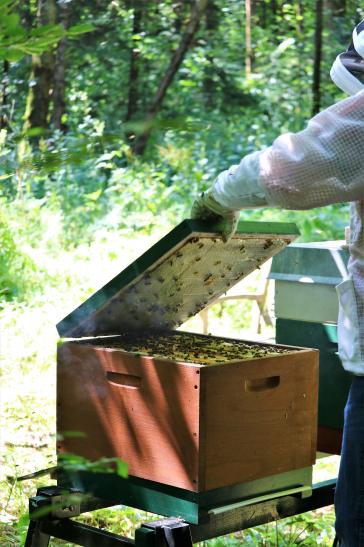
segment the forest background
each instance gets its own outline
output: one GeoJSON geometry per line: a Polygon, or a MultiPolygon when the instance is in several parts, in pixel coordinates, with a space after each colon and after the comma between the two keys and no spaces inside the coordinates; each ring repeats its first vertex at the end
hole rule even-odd
{"type": "MultiPolygon", "coordinates": [[[[26,513],[27,498],[35,483],[16,483],[17,476],[54,463],[54,355],[56,340],[54,324],[143,250],[188,215],[194,197],[211,184],[217,174],[252,151],[266,147],[282,132],[301,130],[312,115],[344,96],[330,81],[329,70],[336,55],[347,47],[353,26],[363,18],[362,2],[351,0],[165,0],[0,0],[0,310],[2,326],[1,410],[2,414],[2,483],[0,499],[3,545],[18,545],[25,526],[20,516],[26,513]]],[[[295,221],[299,226],[302,241],[342,239],[349,215],[346,203],[307,212],[269,210],[243,211],[243,219],[295,221]]],[[[248,326],[250,309],[237,313],[232,309],[231,324],[238,328],[248,326]]],[[[330,533],[323,527],[321,544],[327,544],[330,533]]],[[[302,534],[297,541],[311,542],[309,534],[302,534]]]]}

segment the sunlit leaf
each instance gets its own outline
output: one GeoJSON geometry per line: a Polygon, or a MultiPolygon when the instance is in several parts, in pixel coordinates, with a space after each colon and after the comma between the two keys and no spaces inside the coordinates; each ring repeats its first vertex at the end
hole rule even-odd
{"type": "Polygon", "coordinates": [[[128,474],[128,467],[127,463],[119,459],[117,459],[116,462],[116,466],[117,474],[122,477],[125,478],[127,478],[128,474]]]}
{"type": "Polygon", "coordinates": [[[100,197],[102,193],[102,189],[100,189],[92,193],[86,194],[85,195],[86,198],[92,200],[92,201],[96,201],[100,197]]]}
{"type": "Polygon", "coordinates": [[[71,38],[76,37],[83,34],[88,33],[94,30],[95,30],[95,28],[93,24],[89,23],[82,23],[84,24],[80,24],[72,26],[67,30],[67,36],[71,38]]]}
{"type": "Polygon", "coordinates": [[[32,137],[41,135],[45,133],[45,129],[40,127],[33,127],[24,131],[24,136],[32,137]]]}

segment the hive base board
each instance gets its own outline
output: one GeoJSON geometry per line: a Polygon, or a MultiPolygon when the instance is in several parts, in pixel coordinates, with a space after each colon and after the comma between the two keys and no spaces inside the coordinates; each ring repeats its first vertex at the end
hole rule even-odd
{"type": "Polygon", "coordinates": [[[76,488],[82,492],[91,494],[95,497],[111,501],[110,505],[121,504],[166,516],[179,517],[192,524],[199,524],[205,522],[208,517],[208,513],[215,507],[232,504],[238,501],[251,499],[270,494],[284,493],[288,490],[296,489],[298,493],[302,490],[302,497],[310,494],[312,483],[312,466],[296,470],[241,484],[225,487],[203,492],[194,492],[134,477],[122,478],[112,473],[102,473],[82,472],[67,474],[58,477],[58,485],[65,488],[76,488]]]}

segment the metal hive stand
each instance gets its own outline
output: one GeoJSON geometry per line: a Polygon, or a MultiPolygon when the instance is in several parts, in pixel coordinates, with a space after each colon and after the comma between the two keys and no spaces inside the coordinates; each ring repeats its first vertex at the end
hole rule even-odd
{"type": "Polygon", "coordinates": [[[207,515],[205,523],[195,525],[178,518],[170,518],[144,523],[136,530],[135,539],[128,538],[77,522],[71,518],[86,512],[110,506],[105,500],[82,495],[77,500],[74,489],[65,493],[64,488],[52,486],[40,488],[35,497],[29,499],[30,511],[30,522],[25,547],[48,547],[51,537],[62,539],[84,547],[109,547],[126,546],[147,547],[192,547],[193,543],[267,523],[333,504],[336,479],[314,484],[311,497],[304,497],[300,495],[282,492],[280,497],[272,497],[266,496],[234,503],[226,506],[217,507],[207,515]],[[71,494],[73,502],[69,502],[71,494]]]}

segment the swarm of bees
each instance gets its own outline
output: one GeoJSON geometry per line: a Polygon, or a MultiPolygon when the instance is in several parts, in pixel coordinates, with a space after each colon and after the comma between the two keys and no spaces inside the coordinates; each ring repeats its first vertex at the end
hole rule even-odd
{"type": "Polygon", "coordinates": [[[130,333],[113,337],[94,340],[97,345],[139,355],[144,355],[168,359],[168,360],[206,365],[227,363],[236,360],[247,360],[261,358],[289,352],[290,350],[285,348],[241,341],[174,331],[162,334],[140,334],[130,333]]]}

